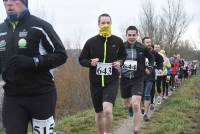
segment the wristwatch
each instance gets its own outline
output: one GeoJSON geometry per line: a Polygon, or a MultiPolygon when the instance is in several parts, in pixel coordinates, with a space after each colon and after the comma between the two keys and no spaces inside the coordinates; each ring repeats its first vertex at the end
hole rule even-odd
{"type": "Polygon", "coordinates": [[[38,66],[39,62],[39,61],[38,57],[33,57],[34,62],[36,67],[38,66]]]}

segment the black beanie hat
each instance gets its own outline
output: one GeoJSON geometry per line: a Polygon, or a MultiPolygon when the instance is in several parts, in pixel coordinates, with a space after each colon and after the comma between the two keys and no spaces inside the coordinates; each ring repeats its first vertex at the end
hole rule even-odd
{"type": "Polygon", "coordinates": [[[21,0],[22,3],[27,7],[28,7],[28,0],[21,0]]]}

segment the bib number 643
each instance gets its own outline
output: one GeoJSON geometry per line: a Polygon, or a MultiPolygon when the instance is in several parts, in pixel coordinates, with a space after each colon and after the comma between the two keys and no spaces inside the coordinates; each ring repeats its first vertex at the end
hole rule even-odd
{"type": "Polygon", "coordinates": [[[102,63],[100,61],[97,65],[96,72],[97,75],[112,75],[112,63],[102,63]]]}

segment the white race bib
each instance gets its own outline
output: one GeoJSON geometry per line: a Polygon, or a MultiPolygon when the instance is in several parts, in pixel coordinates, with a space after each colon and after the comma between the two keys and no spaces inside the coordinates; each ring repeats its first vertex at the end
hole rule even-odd
{"type": "Polygon", "coordinates": [[[149,62],[148,58],[145,58],[145,66],[149,66],[149,62]]]}
{"type": "Polygon", "coordinates": [[[53,134],[53,129],[55,125],[55,123],[52,115],[49,119],[44,120],[32,119],[33,125],[33,134],[53,134]]]}
{"type": "Polygon", "coordinates": [[[156,76],[162,76],[162,71],[157,69],[155,69],[155,72],[156,76]]]}
{"type": "Polygon", "coordinates": [[[100,62],[97,64],[96,73],[98,75],[112,75],[112,63],[104,63],[100,62]]]}
{"type": "Polygon", "coordinates": [[[124,69],[136,71],[137,69],[137,61],[127,60],[124,62],[124,66],[123,64],[122,69],[124,69]]]}

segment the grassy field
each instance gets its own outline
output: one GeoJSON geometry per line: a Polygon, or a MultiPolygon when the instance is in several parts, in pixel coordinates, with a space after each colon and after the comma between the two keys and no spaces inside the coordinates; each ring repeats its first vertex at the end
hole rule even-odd
{"type": "Polygon", "coordinates": [[[182,86],[172,95],[172,97],[164,102],[157,111],[155,111],[152,117],[150,122],[145,123],[143,130],[143,134],[200,134],[200,76],[198,75],[189,80],[184,82],[182,86]]]}

